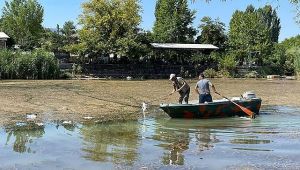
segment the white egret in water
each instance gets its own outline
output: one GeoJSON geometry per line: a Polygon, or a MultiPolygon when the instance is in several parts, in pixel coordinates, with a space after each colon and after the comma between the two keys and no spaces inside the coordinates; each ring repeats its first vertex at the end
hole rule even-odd
{"type": "Polygon", "coordinates": [[[142,105],[142,110],[144,118],[145,116],[145,112],[147,109],[147,105],[148,107],[147,103],[143,102],[142,105]]]}

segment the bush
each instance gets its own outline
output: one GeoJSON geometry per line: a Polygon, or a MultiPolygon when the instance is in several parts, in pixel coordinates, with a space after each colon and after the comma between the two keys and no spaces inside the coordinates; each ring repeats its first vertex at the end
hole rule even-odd
{"type": "Polygon", "coordinates": [[[258,75],[257,71],[252,71],[248,73],[244,76],[247,78],[257,78],[258,76],[258,75]]]}
{"type": "Polygon", "coordinates": [[[294,64],[295,72],[296,74],[300,73],[300,48],[296,49],[295,48],[294,57],[294,64]]]}
{"type": "Polygon", "coordinates": [[[214,69],[211,68],[206,70],[202,73],[206,76],[204,77],[207,77],[212,78],[217,77],[218,74],[217,73],[214,69]]]}
{"type": "Polygon", "coordinates": [[[72,73],[68,71],[64,71],[63,73],[62,71],[59,77],[59,78],[64,79],[69,79],[73,78],[73,77],[72,73]]]}
{"type": "Polygon", "coordinates": [[[237,63],[235,60],[235,56],[231,54],[227,54],[229,55],[223,56],[225,57],[220,60],[220,64],[219,66],[221,70],[226,70],[232,73],[233,73],[236,67],[237,63]]]}
{"type": "Polygon", "coordinates": [[[229,71],[223,69],[219,71],[218,71],[217,75],[218,73],[218,77],[228,78],[232,77],[229,71]]]}
{"type": "Polygon", "coordinates": [[[27,52],[15,51],[4,50],[0,51],[0,78],[3,79],[53,79],[59,77],[59,68],[58,61],[53,54],[39,49],[40,50],[35,50],[31,52],[27,52]]]}
{"type": "Polygon", "coordinates": [[[273,73],[271,68],[267,66],[262,66],[264,67],[259,67],[257,70],[258,75],[260,75],[262,77],[266,77],[268,75],[273,73]]]}

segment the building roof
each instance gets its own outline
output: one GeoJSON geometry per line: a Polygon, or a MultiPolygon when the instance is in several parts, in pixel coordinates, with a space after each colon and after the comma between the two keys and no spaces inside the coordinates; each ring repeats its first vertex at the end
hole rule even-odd
{"type": "Polygon", "coordinates": [[[11,38],[3,32],[0,32],[0,39],[5,39],[5,40],[9,38],[11,38]]]}
{"type": "Polygon", "coordinates": [[[158,48],[171,49],[219,49],[219,48],[211,44],[184,44],[168,43],[150,43],[154,48],[158,48]]]}

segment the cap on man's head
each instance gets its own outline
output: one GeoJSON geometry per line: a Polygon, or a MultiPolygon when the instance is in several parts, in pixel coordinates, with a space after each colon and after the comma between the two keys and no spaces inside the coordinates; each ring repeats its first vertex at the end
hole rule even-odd
{"type": "Polygon", "coordinates": [[[170,79],[168,80],[172,80],[176,75],[174,74],[170,74],[170,79]]]}

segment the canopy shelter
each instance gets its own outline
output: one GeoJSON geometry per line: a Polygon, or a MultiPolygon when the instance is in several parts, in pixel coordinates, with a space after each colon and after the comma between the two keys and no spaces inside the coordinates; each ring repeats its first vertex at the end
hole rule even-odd
{"type": "Polygon", "coordinates": [[[219,49],[219,48],[211,44],[185,44],[169,43],[149,43],[153,46],[152,47],[156,48],[165,49],[179,49],[196,50],[215,50],[219,49]]]}
{"type": "Polygon", "coordinates": [[[0,32],[0,49],[6,48],[6,42],[8,38],[11,38],[3,32],[0,32]]]}

